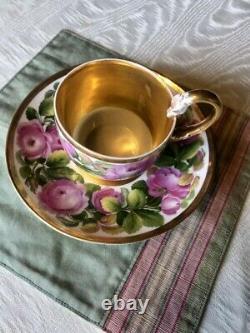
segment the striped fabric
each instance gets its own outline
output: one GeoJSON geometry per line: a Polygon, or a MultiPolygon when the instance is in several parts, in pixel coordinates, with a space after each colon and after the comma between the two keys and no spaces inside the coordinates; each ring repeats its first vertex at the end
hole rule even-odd
{"type": "MultiPolygon", "coordinates": [[[[34,218],[15,198],[7,185],[2,188],[3,194],[1,198],[2,210],[2,222],[0,228],[2,239],[0,248],[1,264],[23,278],[34,286],[79,315],[113,333],[123,332],[128,333],[172,332],[187,333],[196,331],[209,298],[212,286],[245,201],[249,186],[250,164],[249,150],[250,134],[250,121],[226,109],[220,121],[214,128],[214,140],[217,151],[217,173],[211,190],[193,214],[171,231],[144,243],[119,246],[104,246],[78,242],[53,232],[45,226],[36,222],[34,218]],[[115,294],[126,300],[130,298],[150,299],[145,313],[140,315],[135,312],[126,310],[105,312],[100,306],[102,299],[111,298],[115,294]],[[39,235],[35,242],[34,235],[39,235]],[[17,220],[17,215],[23,219],[17,220]]],[[[37,83],[61,69],[84,61],[99,58],[115,56],[108,51],[80,38],[69,32],[63,31],[25,67],[17,75],[1,92],[0,105],[4,111],[1,118],[3,133],[9,123],[10,116],[24,97],[37,83]]],[[[5,173],[7,180],[7,169],[5,173]]]]}
{"type": "Polygon", "coordinates": [[[221,119],[214,129],[214,140],[217,152],[217,171],[212,188],[196,211],[182,223],[170,232],[152,239],[146,243],[126,281],[120,290],[119,297],[125,300],[132,298],[150,299],[147,309],[143,316],[131,311],[124,310],[120,311],[111,310],[106,318],[104,328],[109,332],[115,333],[122,332],[157,332],[161,333],[180,332],[196,332],[214,281],[233,231],[239,217],[246,196],[249,189],[250,161],[249,154],[250,132],[250,121],[234,113],[229,109],[225,109],[221,119]]]}

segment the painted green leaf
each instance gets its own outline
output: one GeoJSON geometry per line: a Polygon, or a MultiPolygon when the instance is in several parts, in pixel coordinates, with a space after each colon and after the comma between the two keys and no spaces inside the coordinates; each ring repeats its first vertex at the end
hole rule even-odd
{"type": "Polygon", "coordinates": [[[87,215],[85,211],[81,212],[81,213],[76,215],[72,215],[72,218],[78,220],[79,221],[83,221],[86,217],[87,215]]]}
{"type": "Polygon", "coordinates": [[[49,96],[51,97],[46,98],[40,103],[39,110],[39,114],[42,116],[50,116],[54,115],[54,111],[53,102],[54,99],[53,96],[49,96]]]}
{"type": "Polygon", "coordinates": [[[49,155],[49,156],[46,163],[49,167],[61,167],[66,166],[69,162],[70,161],[68,156],[64,150],[58,150],[53,152],[49,155]]]}
{"type": "Polygon", "coordinates": [[[122,205],[122,207],[126,207],[127,205],[127,196],[128,198],[129,190],[126,188],[121,188],[121,192],[124,199],[124,201],[122,205]]]}
{"type": "Polygon", "coordinates": [[[122,211],[122,210],[118,212],[117,215],[116,221],[118,225],[122,226],[125,218],[126,218],[129,213],[126,211],[122,211]]]}
{"type": "Polygon", "coordinates": [[[200,162],[193,166],[195,171],[197,171],[201,169],[203,167],[204,163],[203,161],[201,162],[200,162]]]}
{"type": "Polygon", "coordinates": [[[181,160],[185,160],[190,159],[195,156],[199,149],[202,144],[201,140],[198,140],[186,146],[182,147],[182,148],[178,154],[178,159],[181,160]]]}
{"type": "Polygon", "coordinates": [[[194,178],[194,175],[190,173],[183,173],[179,179],[178,184],[182,186],[183,186],[191,184],[194,178]]]}
{"type": "Polygon", "coordinates": [[[189,206],[190,202],[194,199],[195,195],[196,194],[194,189],[192,190],[191,190],[188,196],[188,197],[185,198],[185,200],[183,200],[181,204],[181,208],[185,209],[186,208],[189,206]]]}
{"type": "Polygon", "coordinates": [[[22,155],[21,151],[17,151],[15,155],[17,160],[19,163],[19,164],[23,165],[27,164],[26,163],[23,158],[22,155]]]}
{"type": "Polygon", "coordinates": [[[71,168],[67,167],[58,167],[56,168],[48,168],[46,171],[47,174],[50,179],[57,179],[66,178],[72,180],[73,180],[76,178],[77,174],[71,168]]]}
{"type": "Polygon", "coordinates": [[[147,201],[147,206],[149,206],[153,208],[158,208],[160,205],[161,201],[161,197],[154,197],[148,196],[147,201]]]}
{"type": "Polygon", "coordinates": [[[198,185],[200,181],[200,177],[198,176],[196,176],[193,181],[191,186],[191,190],[195,190],[198,185]]]}
{"type": "Polygon", "coordinates": [[[80,174],[76,173],[75,174],[72,178],[72,180],[79,182],[83,184],[84,183],[84,179],[80,174]]]}
{"type": "Polygon", "coordinates": [[[25,181],[25,183],[30,189],[33,193],[35,193],[37,189],[38,185],[38,183],[36,179],[37,178],[32,177],[28,177],[25,181]]]}
{"type": "Polygon", "coordinates": [[[136,232],[141,228],[143,224],[142,225],[142,220],[139,215],[138,215],[134,212],[130,212],[125,218],[123,224],[123,229],[129,234],[135,233],[136,232]]]}
{"type": "Polygon", "coordinates": [[[36,110],[34,108],[30,107],[29,106],[26,110],[26,116],[28,120],[38,119],[36,118],[38,118],[38,114],[36,110]]]}
{"type": "Polygon", "coordinates": [[[65,226],[70,227],[74,227],[78,226],[80,222],[77,220],[70,220],[62,217],[58,217],[59,219],[65,226]]]}
{"type": "Polygon", "coordinates": [[[29,160],[26,156],[24,159],[25,164],[30,165],[32,165],[33,164],[35,160],[29,160]]]}
{"type": "Polygon", "coordinates": [[[37,161],[37,162],[41,164],[44,164],[46,161],[46,159],[42,157],[35,160],[37,161]]]}
{"type": "Polygon", "coordinates": [[[193,166],[195,170],[199,170],[203,165],[204,163],[203,158],[200,157],[199,150],[196,155],[193,158],[189,159],[189,163],[193,166]]]}
{"type": "Polygon", "coordinates": [[[100,220],[102,216],[102,214],[100,212],[96,211],[95,211],[91,213],[93,217],[95,220],[96,221],[100,220]]]}
{"type": "Polygon", "coordinates": [[[186,199],[190,201],[194,199],[195,195],[196,194],[194,189],[192,190],[190,191],[192,192],[190,192],[188,197],[186,199]]]}
{"type": "Polygon", "coordinates": [[[138,189],[132,189],[129,193],[127,197],[127,202],[129,207],[133,209],[137,208],[141,208],[144,207],[146,201],[146,197],[144,192],[142,190],[138,189]]]}
{"type": "Polygon", "coordinates": [[[98,231],[99,227],[96,223],[88,223],[81,226],[81,228],[82,230],[87,232],[90,233],[94,233],[98,231]]]}
{"type": "Polygon", "coordinates": [[[100,189],[101,187],[99,185],[91,183],[85,183],[85,186],[87,194],[92,195],[93,193],[94,192],[100,189]]]}
{"type": "Polygon", "coordinates": [[[190,167],[191,166],[187,163],[183,161],[178,161],[175,165],[175,167],[181,171],[188,171],[188,170],[190,167]]]}
{"type": "Polygon", "coordinates": [[[54,126],[55,122],[54,124],[54,115],[50,116],[45,116],[43,120],[44,124],[46,124],[46,130],[47,132],[49,128],[53,126],[54,126]]]}
{"type": "Polygon", "coordinates": [[[165,155],[176,157],[178,155],[179,151],[180,147],[179,149],[179,144],[174,142],[171,142],[171,144],[170,142],[163,153],[165,155]]]}
{"type": "Polygon", "coordinates": [[[104,210],[107,212],[111,213],[116,212],[120,210],[120,204],[117,199],[117,198],[111,196],[107,196],[102,199],[101,200],[101,204],[104,210]]]}
{"type": "Polygon", "coordinates": [[[38,183],[40,186],[44,186],[47,182],[47,178],[43,175],[39,174],[36,178],[38,183]]]}
{"type": "Polygon", "coordinates": [[[39,166],[39,167],[35,169],[35,176],[37,176],[45,169],[41,166],[39,166]]]}
{"type": "Polygon", "coordinates": [[[111,227],[101,226],[101,228],[105,233],[113,235],[116,235],[124,231],[124,230],[121,226],[111,227]]]}
{"type": "Polygon", "coordinates": [[[45,94],[45,98],[50,98],[48,97],[54,96],[55,92],[54,90],[48,90],[45,94]]]}
{"type": "Polygon", "coordinates": [[[55,91],[58,87],[60,83],[61,82],[55,82],[53,86],[53,87],[55,91]]]}
{"type": "Polygon", "coordinates": [[[96,222],[97,222],[95,218],[91,217],[87,217],[82,221],[83,223],[83,225],[93,223],[91,224],[96,224],[96,222]]]}
{"type": "Polygon", "coordinates": [[[116,221],[117,217],[116,214],[110,214],[106,215],[102,215],[100,219],[99,220],[102,226],[103,225],[108,226],[112,226],[116,225],[116,221]]]}
{"type": "Polygon", "coordinates": [[[144,226],[151,227],[158,227],[164,224],[164,220],[163,216],[159,213],[154,211],[145,209],[141,209],[136,211],[136,214],[140,216],[141,219],[144,226]]]}
{"type": "Polygon", "coordinates": [[[132,186],[131,188],[133,189],[137,189],[141,190],[145,193],[147,194],[148,190],[147,184],[144,180],[140,180],[140,181],[135,182],[132,186]]]}
{"type": "Polygon", "coordinates": [[[174,157],[162,154],[157,160],[155,163],[157,166],[162,167],[173,166],[175,163],[175,159],[174,157]]]}
{"type": "Polygon", "coordinates": [[[189,201],[185,199],[185,200],[182,201],[180,206],[182,206],[180,207],[184,209],[188,207],[189,203],[189,201]]]}
{"type": "Polygon", "coordinates": [[[19,171],[22,178],[24,179],[28,178],[31,174],[31,172],[32,172],[30,167],[26,165],[25,165],[21,167],[20,167],[19,171]]]}
{"type": "Polygon", "coordinates": [[[47,179],[45,175],[44,174],[44,167],[38,167],[35,171],[35,177],[38,184],[38,185],[42,186],[46,184],[48,180],[47,179]]]}

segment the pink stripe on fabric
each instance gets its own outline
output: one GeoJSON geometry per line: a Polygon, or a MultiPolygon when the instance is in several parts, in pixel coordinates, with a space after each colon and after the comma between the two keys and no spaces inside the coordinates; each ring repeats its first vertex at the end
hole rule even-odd
{"type": "MultiPolygon", "coordinates": [[[[150,267],[148,270],[148,274],[146,275],[145,276],[141,283],[140,287],[138,289],[137,294],[132,298],[138,299],[141,292],[143,290],[147,283],[149,277],[151,273],[154,269],[160,254],[163,246],[164,246],[163,243],[169,238],[170,234],[169,232],[168,234],[164,234],[168,236],[167,237],[163,237],[161,240],[160,246],[158,247],[157,252],[155,255],[154,259],[151,263],[150,267]]],[[[125,327],[129,317],[130,313],[131,312],[127,311],[127,315],[121,327],[121,331],[123,331],[124,327],[125,327]]]]}
{"type": "MultiPolygon", "coordinates": [[[[158,257],[159,251],[166,235],[167,234],[162,234],[162,235],[155,237],[148,241],[137,260],[126,282],[123,287],[119,297],[126,301],[131,298],[135,299],[139,292],[156,259],[158,257]]],[[[123,311],[116,311],[112,310],[104,325],[105,329],[113,333],[120,333],[124,325],[129,314],[128,310],[124,309],[123,311]]]]}
{"type": "Polygon", "coordinates": [[[202,222],[201,227],[185,261],[180,272],[168,301],[165,306],[165,309],[159,323],[158,327],[156,328],[156,332],[161,333],[167,333],[174,332],[177,321],[179,317],[193,280],[200,263],[219,220],[231,189],[237,176],[244,158],[250,138],[250,123],[249,121],[242,135],[235,154],[220,186],[218,191],[207,209],[202,222]]]}

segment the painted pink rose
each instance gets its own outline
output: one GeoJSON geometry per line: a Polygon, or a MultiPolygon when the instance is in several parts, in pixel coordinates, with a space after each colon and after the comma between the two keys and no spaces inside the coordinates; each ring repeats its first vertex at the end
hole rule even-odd
{"type": "Polygon", "coordinates": [[[177,169],[173,167],[170,167],[166,168],[161,168],[157,170],[154,174],[151,174],[148,178],[147,184],[149,189],[149,194],[154,197],[159,197],[164,195],[165,194],[170,193],[175,196],[179,198],[185,198],[189,192],[190,190],[190,185],[181,186],[177,183],[179,183],[179,179],[181,176],[181,172],[177,169]]]}
{"type": "Polygon", "coordinates": [[[115,212],[118,211],[123,201],[123,197],[121,193],[111,188],[104,188],[102,189],[97,191],[93,193],[92,198],[92,203],[96,209],[100,212],[104,214],[110,214],[115,212]]]}
{"type": "Polygon", "coordinates": [[[57,130],[55,126],[51,126],[53,127],[49,127],[46,131],[46,136],[52,152],[56,150],[62,150],[63,148],[63,147],[60,140],[57,130]]]}
{"type": "Polygon", "coordinates": [[[120,165],[115,165],[106,171],[105,178],[107,179],[114,180],[131,177],[141,173],[151,166],[156,158],[151,158],[142,161],[120,165]]]}
{"type": "Polygon", "coordinates": [[[43,157],[46,158],[51,151],[50,145],[49,144],[48,139],[40,122],[36,120],[30,120],[32,121],[22,123],[18,128],[17,133],[17,143],[20,148],[23,155],[27,158],[31,160],[43,157]]]}
{"type": "Polygon", "coordinates": [[[170,194],[165,194],[167,195],[163,196],[161,203],[161,211],[167,215],[171,215],[177,213],[177,212],[180,208],[180,203],[181,205],[180,199],[170,194]]]}
{"type": "Polygon", "coordinates": [[[50,211],[59,215],[76,215],[82,212],[88,205],[88,196],[87,198],[84,185],[76,183],[72,181],[65,179],[61,179],[50,182],[44,186],[38,195],[39,198],[44,207],[50,211]]]}

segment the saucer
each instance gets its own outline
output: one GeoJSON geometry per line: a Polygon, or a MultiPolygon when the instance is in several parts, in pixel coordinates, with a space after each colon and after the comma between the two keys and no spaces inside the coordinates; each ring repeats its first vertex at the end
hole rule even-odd
{"type": "MultiPolygon", "coordinates": [[[[35,215],[52,228],[68,236],[81,240],[99,243],[115,243],[120,244],[144,240],[162,233],[172,228],[185,219],[196,207],[207,190],[212,177],[214,166],[214,151],[211,136],[209,132],[178,143],[170,142],[153,166],[139,177],[124,184],[118,185],[108,181],[102,182],[79,169],[68,157],[61,144],[55,126],[53,104],[53,99],[57,86],[69,70],[65,70],[52,76],[33,90],[25,99],[16,112],[11,123],[8,134],[6,148],[6,156],[9,174],[14,186],[22,199],[35,215]]],[[[168,79],[165,80],[173,94],[182,93],[182,89],[168,79]]],[[[197,106],[194,113],[196,118],[202,118],[197,106]]]]}

